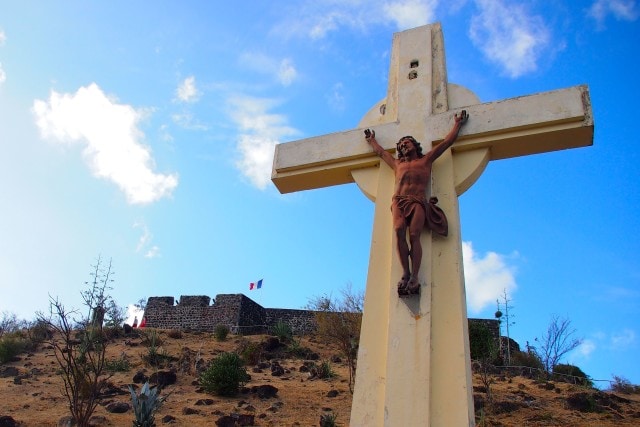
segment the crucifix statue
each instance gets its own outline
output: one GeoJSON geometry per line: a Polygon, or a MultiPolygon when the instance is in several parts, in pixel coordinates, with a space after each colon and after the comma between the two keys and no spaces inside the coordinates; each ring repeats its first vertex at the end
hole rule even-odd
{"type": "Polygon", "coordinates": [[[458,197],[479,178],[489,161],[590,145],[593,139],[593,123],[588,87],[580,86],[484,104],[468,89],[447,82],[442,30],[438,23],[394,34],[387,96],[367,112],[356,129],[276,145],[272,180],[281,193],[285,193],[356,182],[365,195],[375,203],[371,249],[350,426],[473,426],[474,416],[458,197]],[[426,154],[421,158],[417,141],[425,145],[426,154]]]}
{"type": "Polygon", "coordinates": [[[395,190],[391,206],[398,253],[404,274],[398,284],[398,295],[418,294],[420,287],[418,276],[422,260],[422,248],[420,240],[422,229],[425,227],[443,236],[448,235],[448,224],[444,212],[436,205],[437,197],[426,199],[426,191],[431,182],[432,163],[445,152],[454,142],[462,125],[468,117],[465,109],[459,115],[455,114],[455,124],[443,142],[424,155],[420,144],[411,136],[403,136],[396,145],[398,160],[380,146],[375,137],[375,132],[368,129],[364,131],[367,142],[373,147],[374,152],[384,160],[395,172],[395,190]],[[409,245],[406,239],[407,230],[409,234],[409,245]]]}

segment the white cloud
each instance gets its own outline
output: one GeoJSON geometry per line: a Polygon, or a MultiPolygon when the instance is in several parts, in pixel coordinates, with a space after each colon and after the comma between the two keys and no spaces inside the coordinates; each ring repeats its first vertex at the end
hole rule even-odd
{"type": "Polygon", "coordinates": [[[477,313],[489,305],[495,304],[496,300],[503,296],[506,289],[507,294],[512,294],[517,287],[514,275],[515,268],[507,264],[505,260],[505,256],[493,252],[489,252],[482,258],[475,252],[471,242],[463,242],[462,246],[463,252],[463,260],[467,299],[468,304],[471,311],[477,313]]]}
{"type": "Polygon", "coordinates": [[[292,36],[300,36],[307,37],[313,40],[322,40],[326,38],[333,32],[346,28],[367,32],[372,26],[391,25],[401,30],[427,24],[435,21],[435,12],[441,0],[373,0],[367,1],[355,0],[338,2],[334,0],[310,0],[303,3],[290,15],[277,25],[274,31],[287,37],[292,36]]]}
{"type": "Polygon", "coordinates": [[[348,22],[343,13],[335,11],[330,13],[322,14],[316,17],[317,19],[314,24],[310,27],[308,31],[308,35],[313,39],[321,39],[325,37],[329,32],[336,30],[341,22],[348,22]]]}
{"type": "Polygon", "coordinates": [[[140,252],[149,242],[152,238],[152,234],[150,232],[148,228],[145,223],[136,222],[133,227],[136,228],[142,228],[142,234],[138,241],[138,243],[136,247],[136,252],[140,252]]]}
{"type": "Polygon", "coordinates": [[[600,341],[604,340],[606,339],[606,335],[605,333],[601,331],[598,331],[592,334],[592,336],[596,339],[600,341]]]}
{"type": "Polygon", "coordinates": [[[435,11],[439,1],[437,0],[428,0],[424,1],[418,0],[405,0],[401,1],[389,2],[384,4],[383,9],[386,16],[395,23],[399,30],[403,30],[427,24],[435,21],[435,11]]]}
{"type": "Polygon", "coordinates": [[[341,83],[335,83],[332,88],[330,92],[326,95],[327,102],[331,109],[337,111],[344,111],[346,104],[346,100],[344,94],[344,85],[341,83]]]}
{"type": "Polygon", "coordinates": [[[117,101],[106,96],[96,84],[92,84],[86,87],[82,87],[74,94],[62,94],[52,91],[48,101],[34,100],[33,111],[42,137],[57,143],[70,145],[75,144],[84,145],[83,156],[94,176],[112,181],[124,192],[130,204],[144,204],[153,202],[171,194],[178,184],[177,174],[166,175],[153,172],[154,164],[150,148],[141,143],[145,135],[138,129],[137,124],[144,115],[144,111],[137,111],[131,106],[117,103],[117,101]]]}
{"type": "Polygon", "coordinates": [[[296,79],[297,75],[297,71],[291,59],[286,58],[281,61],[280,64],[277,75],[280,82],[283,86],[288,86],[296,79]]]}
{"type": "Polygon", "coordinates": [[[580,346],[577,347],[577,354],[586,358],[596,350],[596,349],[610,352],[631,351],[632,348],[636,348],[638,342],[636,333],[633,329],[625,328],[620,331],[610,333],[606,333],[602,331],[598,331],[591,334],[591,338],[584,339],[580,346]]]}
{"type": "Polygon", "coordinates": [[[587,358],[595,351],[597,347],[596,343],[592,340],[588,339],[584,339],[582,342],[576,349],[577,354],[585,358],[587,358]]]}
{"type": "Polygon", "coordinates": [[[504,0],[475,0],[480,12],[472,17],[469,35],[472,41],[484,54],[488,59],[498,64],[504,71],[507,76],[514,78],[535,71],[544,54],[548,59],[551,39],[550,30],[544,22],[542,17],[530,15],[522,5],[504,4],[504,0]]]}
{"type": "Polygon", "coordinates": [[[166,142],[172,142],[175,140],[174,139],[169,130],[169,129],[168,125],[164,124],[160,126],[159,130],[159,134],[161,139],[166,142]]]}
{"type": "Polygon", "coordinates": [[[195,76],[189,76],[182,81],[178,86],[176,90],[176,95],[178,100],[182,102],[192,103],[198,101],[200,94],[196,87],[195,76]]]}
{"type": "Polygon", "coordinates": [[[248,178],[253,185],[260,189],[265,189],[270,181],[275,145],[281,142],[282,138],[295,135],[299,132],[288,125],[286,116],[267,112],[277,104],[272,100],[240,96],[229,100],[231,111],[230,115],[239,129],[237,148],[241,158],[236,162],[236,166],[243,175],[248,178]]]}
{"type": "Polygon", "coordinates": [[[146,252],[144,255],[145,258],[155,258],[160,257],[160,251],[159,247],[154,245],[147,251],[146,252]]]}
{"type": "Polygon", "coordinates": [[[204,131],[208,130],[208,126],[199,122],[198,120],[194,118],[192,113],[188,112],[179,113],[173,114],[171,116],[172,121],[179,126],[185,129],[192,130],[204,131]]]}
{"type": "Polygon", "coordinates": [[[284,58],[279,60],[265,54],[252,52],[246,52],[239,56],[239,61],[243,67],[247,67],[258,72],[271,75],[282,85],[286,87],[292,84],[298,77],[298,72],[291,58],[284,58]]]}
{"type": "Polygon", "coordinates": [[[640,298],[640,291],[635,289],[627,288],[619,286],[608,286],[599,289],[598,292],[593,294],[592,298],[597,301],[604,301],[608,303],[620,303],[624,302],[628,303],[640,298]]]}
{"type": "Polygon", "coordinates": [[[610,14],[618,21],[634,21],[639,17],[639,12],[635,0],[595,0],[587,12],[588,16],[589,16],[596,20],[599,26],[602,26],[607,16],[610,14]]]}
{"type": "Polygon", "coordinates": [[[5,44],[6,40],[6,35],[4,31],[5,30],[0,29],[0,46],[3,46],[5,44]]]}
{"type": "Polygon", "coordinates": [[[624,329],[624,330],[611,336],[611,345],[614,350],[624,349],[628,347],[636,342],[636,332],[630,329],[624,329]]]}
{"type": "Polygon", "coordinates": [[[153,239],[153,236],[149,229],[147,225],[143,222],[138,221],[132,226],[135,228],[139,228],[142,230],[142,234],[139,239],[136,248],[136,253],[144,252],[144,258],[155,258],[160,256],[160,248],[156,245],[154,245],[149,248],[153,239]]]}

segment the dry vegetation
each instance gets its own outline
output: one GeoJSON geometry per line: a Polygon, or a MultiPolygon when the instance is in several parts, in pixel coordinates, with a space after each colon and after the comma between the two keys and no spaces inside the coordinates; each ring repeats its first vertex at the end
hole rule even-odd
{"type": "MultiPolygon", "coordinates": [[[[247,369],[251,377],[244,392],[235,397],[219,397],[204,393],[197,382],[196,369],[210,361],[221,352],[238,350],[245,342],[261,343],[267,340],[267,336],[231,337],[222,342],[215,340],[212,333],[178,333],[174,331],[159,331],[160,354],[169,356],[165,368],[152,368],[142,358],[149,353],[142,336],[135,335],[113,338],[107,349],[107,361],[127,360],[129,371],[113,373],[94,413],[93,424],[100,426],[131,426],[134,417],[130,409],[123,413],[111,413],[106,410],[116,402],[131,403],[127,386],[139,371],[149,376],[158,371],[175,371],[177,382],[162,389],[162,395],[169,395],[156,417],[157,425],[162,425],[165,417],[173,417],[172,425],[189,426],[213,426],[222,416],[236,414],[253,414],[256,426],[318,426],[322,414],[332,413],[336,415],[336,425],[348,426],[351,398],[348,382],[349,372],[346,360],[332,362],[331,366],[337,375],[329,379],[312,378],[310,372],[300,372],[304,359],[277,357],[267,363],[277,362],[285,370],[282,376],[273,376],[269,364],[258,370],[250,365],[247,369]],[[272,385],[278,389],[276,397],[262,398],[248,390],[259,385],[272,385]]],[[[640,426],[640,395],[603,392],[568,384],[533,380],[517,376],[496,375],[492,387],[493,402],[488,402],[479,378],[473,378],[478,426],[640,426]]],[[[57,426],[60,420],[69,414],[68,404],[61,391],[63,386],[51,344],[41,343],[36,349],[0,366],[0,417],[8,416],[23,426],[57,426]]],[[[323,343],[313,337],[304,337],[299,344],[318,354],[320,360],[329,360],[338,353],[337,348],[323,343]]]]}

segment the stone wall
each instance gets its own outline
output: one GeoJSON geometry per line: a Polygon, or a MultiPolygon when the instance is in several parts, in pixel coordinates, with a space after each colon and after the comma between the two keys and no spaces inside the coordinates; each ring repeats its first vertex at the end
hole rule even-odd
{"type": "Polygon", "coordinates": [[[290,309],[266,309],[266,316],[267,324],[272,326],[281,321],[289,325],[292,329],[294,334],[298,335],[302,335],[316,331],[315,313],[313,311],[290,309]]]}
{"type": "Polygon", "coordinates": [[[174,297],[149,297],[144,315],[148,328],[213,331],[217,325],[227,325],[233,333],[248,334],[264,333],[281,320],[290,326],[295,334],[309,333],[315,330],[315,320],[313,311],[289,309],[276,309],[264,308],[243,294],[218,294],[210,305],[211,298],[206,296],[181,296],[178,303],[174,304],[174,297]]]}
{"type": "MultiPolygon", "coordinates": [[[[174,297],[149,297],[144,315],[147,327],[153,328],[166,329],[213,331],[217,325],[227,325],[232,332],[247,335],[252,334],[265,333],[280,321],[288,324],[296,335],[306,334],[316,330],[315,315],[313,311],[292,309],[264,308],[243,294],[218,294],[210,305],[211,298],[207,296],[181,296],[178,303],[174,304],[174,297]]],[[[491,319],[469,319],[469,322],[481,322],[487,325],[497,341],[500,335],[498,321],[491,319]]]]}

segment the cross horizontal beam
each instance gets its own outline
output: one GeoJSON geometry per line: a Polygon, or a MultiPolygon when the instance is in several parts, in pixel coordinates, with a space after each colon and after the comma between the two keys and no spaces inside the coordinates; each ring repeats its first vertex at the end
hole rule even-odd
{"type": "MultiPolygon", "coordinates": [[[[470,117],[453,148],[454,153],[488,147],[490,151],[490,160],[495,160],[581,147],[592,145],[594,126],[588,88],[585,84],[569,88],[465,107],[470,117]]],[[[435,135],[444,136],[451,125],[445,113],[433,117],[430,125],[435,135]]]]}
{"type": "MultiPolygon", "coordinates": [[[[489,147],[492,160],[521,156],[538,153],[593,145],[593,118],[587,86],[575,87],[464,107],[470,113],[470,119],[461,132],[457,141],[453,147],[454,153],[489,147]]],[[[281,193],[286,193],[354,182],[350,171],[375,165],[380,161],[364,140],[362,128],[277,145],[273,165],[272,180],[281,193]]],[[[397,139],[411,133],[411,129],[404,129],[401,123],[393,122],[374,127],[377,138],[385,149],[393,152],[397,139]]],[[[445,136],[452,124],[451,111],[425,118],[432,140],[436,143],[445,136]]]]}

